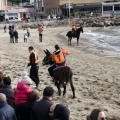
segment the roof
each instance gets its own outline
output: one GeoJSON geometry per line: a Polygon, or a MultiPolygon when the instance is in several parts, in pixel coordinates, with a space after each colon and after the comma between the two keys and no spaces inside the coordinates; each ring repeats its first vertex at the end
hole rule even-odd
{"type": "MultiPolygon", "coordinates": [[[[70,0],[70,3],[75,4],[81,4],[94,3],[100,3],[106,0],[70,0]]],[[[60,5],[67,4],[68,4],[68,0],[59,0],[60,4],[60,5]]]]}
{"type": "Polygon", "coordinates": [[[20,12],[27,12],[31,9],[27,8],[26,8],[15,6],[7,6],[7,10],[12,10],[10,9],[15,10],[16,10],[20,12]]]}

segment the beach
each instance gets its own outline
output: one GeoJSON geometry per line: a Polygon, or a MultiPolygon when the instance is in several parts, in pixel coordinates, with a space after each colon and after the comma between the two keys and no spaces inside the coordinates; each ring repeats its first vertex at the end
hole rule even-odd
{"type": "MultiPolygon", "coordinates": [[[[54,103],[60,103],[65,105],[69,108],[71,113],[70,120],[85,120],[87,115],[89,115],[91,111],[95,108],[102,108],[105,112],[107,116],[115,116],[119,117],[120,111],[120,56],[120,52],[111,51],[116,54],[112,55],[103,54],[99,53],[105,50],[101,47],[100,51],[95,52],[96,48],[93,43],[91,47],[86,37],[86,33],[81,34],[80,42],[78,47],[75,38],[72,42],[72,46],[68,46],[67,41],[66,34],[70,29],[70,27],[57,27],[55,28],[44,28],[43,37],[43,42],[41,43],[39,42],[38,29],[31,29],[31,37],[29,38],[27,43],[24,43],[23,36],[23,29],[18,29],[19,36],[18,43],[11,44],[9,41],[8,29],[6,34],[3,30],[0,30],[0,69],[3,73],[12,78],[12,84],[13,90],[17,84],[20,79],[21,73],[25,70],[29,72],[30,67],[27,69],[28,58],[29,56],[28,47],[32,45],[39,55],[40,61],[39,65],[40,67],[39,71],[39,75],[41,83],[39,86],[40,93],[42,99],[42,93],[43,89],[47,86],[52,86],[55,90],[55,96],[53,100],[54,103]],[[45,56],[43,50],[47,49],[53,53],[55,44],[59,44],[63,48],[69,51],[70,55],[67,58],[67,65],[72,69],[73,73],[73,81],[76,91],[76,98],[72,100],[72,92],[69,84],[67,87],[67,93],[65,97],[61,96],[58,96],[57,89],[53,84],[47,70],[50,65],[42,66],[42,60],[45,56]],[[90,47],[95,51],[89,50],[90,47]]],[[[31,87],[35,87],[34,83],[31,87]]]]}

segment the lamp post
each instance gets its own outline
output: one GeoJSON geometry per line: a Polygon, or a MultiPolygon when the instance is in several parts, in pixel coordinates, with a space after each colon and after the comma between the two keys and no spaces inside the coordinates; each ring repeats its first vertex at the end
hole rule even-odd
{"type": "Polygon", "coordinates": [[[70,0],[69,1],[69,19],[70,17],[70,0]]]}

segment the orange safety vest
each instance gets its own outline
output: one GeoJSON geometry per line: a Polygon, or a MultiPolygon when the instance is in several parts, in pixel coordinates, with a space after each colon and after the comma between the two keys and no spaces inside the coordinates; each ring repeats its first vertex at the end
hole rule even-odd
{"type": "Polygon", "coordinates": [[[72,30],[73,28],[76,32],[76,26],[74,25],[72,25],[72,30]]]}
{"type": "Polygon", "coordinates": [[[54,58],[53,58],[56,63],[57,64],[61,64],[61,63],[65,62],[65,58],[63,52],[62,51],[62,49],[58,55],[53,54],[54,58]]]}
{"type": "MultiPolygon", "coordinates": [[[[37,53],[36,52],[37,51],[35,51],[30,54],[34,53],[35,57],[35,63],[38,63],[39,62],[39,58],[37,53]]],[[[30,55],[29,57],[29,62],[30,60],[30,55]]]]}

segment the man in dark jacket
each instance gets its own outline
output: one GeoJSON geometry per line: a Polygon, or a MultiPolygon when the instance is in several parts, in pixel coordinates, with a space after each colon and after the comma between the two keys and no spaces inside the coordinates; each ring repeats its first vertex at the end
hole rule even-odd
{"type": "Polygon", "coordinates": [[[6,95],[8,104],[13,107],[14,107],[14,91],[12,90],[11,83],[11,78],[9,77],[4,77],[3,80],[3,85],[1,89],[0,87],[0,93],[2,93],[6,95]]]}
{"type": "Polygon", "coordinates": [[[9,31],[10,39],[10,43],[14,43],[14,31],[12,30],[9,31]]]}
{"type": "Polygon", "coordinates": [[[13,108],[7,104],[6,100],[6,96],[4,94],[0,93],[0,120],[17,120],[16,117],[15,112],[13,108]]]}
{"type": "Polygon", "coordinates": [[[14,32],[15,42],[18,43],[18,33],[16,29],[14,32]]]}
{"type": "Polygon", "coordinates": [[[50,108],[51,107],[53,103],[51,101],[53,97],[54,93],[54,92],[53,88],[49,87],[46,87],[44,90],[43,95],[43,99],[41,100],[37,103],[35,103],[32,109],[31,118],[31,120],[50,120],[49,112],[50,108]]]}
{"type": "Polygon", "coordinates": [[[40,95],[38,90],[36,89],[32,90],[32,91],[30,95],[30,100],[26,103],[17,105],[15,109],[17,118],[19,120],[30,120],[32,107],[35,103],[38,103],[36,102],[40,99],[40,95]]]}
{"type": "Polygon", "coordinates": [[[8,28],[10,32],[12,29],[12,25],[10,24],[8,28]]]}

